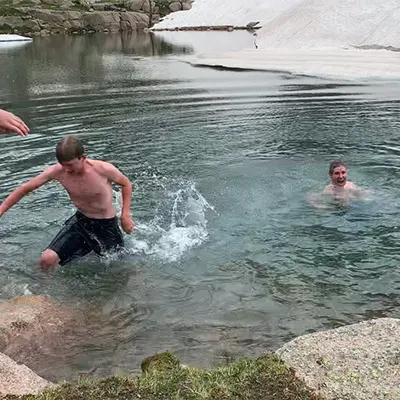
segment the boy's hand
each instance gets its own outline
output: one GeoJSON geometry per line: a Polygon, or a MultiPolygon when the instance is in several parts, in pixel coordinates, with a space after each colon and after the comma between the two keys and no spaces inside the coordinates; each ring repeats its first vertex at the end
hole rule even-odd
{"type": "Polygon", "coordinates": [[[27,136],[29,132],[29,128],[20,118],[9,112],[4,110],[0,109],[0,133],[10,132],[14,132],[22,136],[27,136]]]}
{"type": "Polygon", "coordinates": [[[133,230],[135,225],[133,220],[132,220],[130,215],[122,215],[121,218],[121,224],[124,231],[129,234],[132,233],[133,230]]]}

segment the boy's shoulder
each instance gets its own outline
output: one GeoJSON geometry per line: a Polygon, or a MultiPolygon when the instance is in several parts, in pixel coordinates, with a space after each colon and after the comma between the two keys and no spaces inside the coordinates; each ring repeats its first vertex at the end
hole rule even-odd
{"type": "Polygon", "coordinates": [[[63,169],[61,165],[62,164],[56,163],[44,169],[43,174],[48,176],[52,178],[53,179],[57,178],[59,175],[63,170],[63,169]]]}
{"type": "Polygon", "coordinates": [[[99,169],[110,167],[108,166],[112,165],[111,163],[101,160],[87,159],[88,164],[96,168],[100,168],[99,169]]]}
{"type": "Polygon", "coordinates": [[[350,181],[347,181],[346,184],[345,188],[350,190],[354,190],[358,189],[358,186],[354,183],[350,181]]]}
{"type": "Polygon", "coordinates": [[[111,170],[115,170],[116,167],[112,164],[108,162],[101,160],[99,160],[87,159],[88,164],[101,174],[106,173],[111,170]]]}
{"type": "Polygon", "coordinates": [[[330,184],[326,185],[323,191],[323,193],[327,194],[332,193],[332,192],[334,189],[334,184],[333,186],[330,182],[330,184]]]}

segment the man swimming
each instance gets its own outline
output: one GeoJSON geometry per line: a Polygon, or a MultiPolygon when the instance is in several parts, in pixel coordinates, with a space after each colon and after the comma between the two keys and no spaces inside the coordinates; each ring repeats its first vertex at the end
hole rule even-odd
{"type": "Polygon", "coordinates": [[[75,215],[65,222],[64,226],[42,254],[40,260],[40,267],[45,268],[53,267],[58,264],[63,265],[92,251],[102,256],[107,252],[120,250],[124,246],[122,234],[118,225],[115,209],[113,205],[112,182],[122,186],[122,202],[121,223],[123,230],[127,233],[131,233],[134,228],[134,223],[131,217],[130,209],[132,193],[132,186],[130,180],[111,164],[106,162],[88,159],[84,152],[84,148],[80,141],[74,136],[67,136],[56,145],[56,155],[58,163],[47,168],[40,174],[20,186],[11,193],[0,206],[0,217],[23,197],[34,190],[51,181],[57,181],[66,189],[72,202],[77,209],[75,215]]]}
{"type": "Polygon", "coordinates": [[[29,128],[20,118],[13,114],[5,110],[0,109],[0,133],[14,132],[21,136],[27,136],[29,132],[29,128]]]}
{"type": "Polygon", "coordinates": [[[331,195],[335,199],[350,200],[359,194],[360,194],[361,190],[356,184],[347,180],[347,169],[344,162],[340,160],[335,160],[330,163],[329,168],[329,175],[331,182],[323,189],[323,194],[327,194],[331,195]]]}
{"type": "Polygon", "coordinates": [[[335,160],[330,163],[328,175],[331,181],[319,195],[312,195],[308,197],[309,202],[314,206],[318,208],[327,208],[327,205],[321,203],[321,199],[333,200],[335,203],[330,205],[348,205],[351,200],[370,194],[371,191],[362,189],[354,183],[347,180],[347,169],[345,163],[341,160],[335,160]]]}

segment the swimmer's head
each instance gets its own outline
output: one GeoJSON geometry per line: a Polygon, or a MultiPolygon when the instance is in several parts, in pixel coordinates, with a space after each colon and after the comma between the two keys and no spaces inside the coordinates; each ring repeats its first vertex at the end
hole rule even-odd
{"type": "Polygon", "coordinates": [[[330,163],[329,170],[329,176],[331,180],[332,185],[339,187],[344,187],[347,181],[347,170],[345,164],[342,160],[335,160],[330,163]]]}
{"type": "Polygon", "coordinates": [[[76,137],[72,136],[67,136],[58,143],[56,147],[56,156],[58,161],[62,166],[66,172],[71,173],[80,173],[83,167],[87,156],[84,153],[84,148],[82,144],[76,137]]]}

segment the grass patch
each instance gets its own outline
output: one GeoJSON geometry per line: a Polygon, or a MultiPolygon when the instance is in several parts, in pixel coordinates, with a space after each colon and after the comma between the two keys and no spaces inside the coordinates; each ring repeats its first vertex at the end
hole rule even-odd
{"type": "Polygon", "coordinates": [[[235,361],[227,366],[207,370],[196,368],[183,367],[173,354],[167,352],[158,354],[145,360],[142,364],[143,374],[139,377],[114,376],[106,379],[83,380],[71,383],[66,383],[54,389],[50,389],[37,396],[6,397],[7,400],[141,400],[307,400],[323,400],[308,390],[301,381],[295,377],[292,370],[288,369],[276,355],[266,355],[255,360],[243,359],[235,361]]]}

